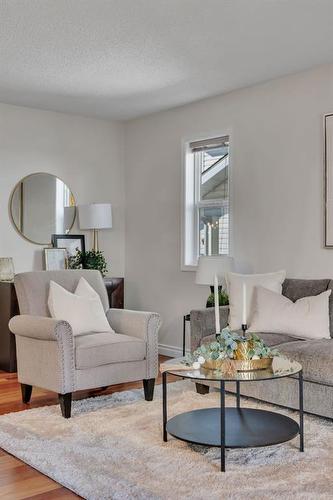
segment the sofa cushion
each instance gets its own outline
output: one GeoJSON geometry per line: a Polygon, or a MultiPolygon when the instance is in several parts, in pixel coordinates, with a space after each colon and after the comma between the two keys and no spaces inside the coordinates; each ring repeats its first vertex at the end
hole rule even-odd
{"type": "Polygon", "coordinates": [[[85,369],[113,363],[133,361],[141,361],[145,359],[146,355],[146,343],[142,340],[138,338],[116,333],[105,332],[93,333],[81,335],[75,337],[75,364],[77,369],[85,369]]]}
{"type": "Polygon", "coordinates": [[[302,340],[302,339],[282,333],[276,333],[266,332],[264,333],[258,333],[259,337],[263,339],[264,343],[269,347],[276,346],[278,346],[282,344],[302,340]]]}
{"type": "Polygon", "coordinates": [[[317,339],[315,340],[307,340],[291,342],[280,345],[278,349],[280,352],[288,357],[301,363],[303,368],[303,375],[305,380],[333,386],[333,339],[317,339]]]}
{"type": "Polygon", "coordinates": [[[282,295],[271,291],[262,287],[255,287],[254,296],[254,305],[253,318],[249,330],[251,332],[267,332],[284,333],[298,337],[309,339],[318,339],[325,338],[330,339],[329,322],[329,297],[331,294],[331,290],[325,291],[317,295],[313,296],[302,297],[294,302],[282,295]]]}
{"type": "MultiPolygon", "coordinates": [[[[288,342],[291,342],[301,340],[293,336],[293,337],[286,334],[274,333],[259,333],[260,338],[262,338],[266,345],[270,347],[273,346],[288,342]]],[[[201,344],[208,343],[215,341],[215,334],[204,337],[201,341],[201,344]]]]}
{"type": "Polygon", "coordinates": [[[265,274],[250,274],[226,273],[225,277],[229,299],[229,325],[232,330],[240,329],[244,320],[249,325],[251,324],[253,307],[253,300],[254,288],[257,286],[262,286],[277,293],[282,293],[282,284],[286,276],[286,271],[279,271],[265,274]],[[245,320],[243,317],[245,312],[245,320]],[[245,305],[243,303],[245,299],[245,305]]]}
{"type": "Polygon", "coordinates": [[[71,325],[74,336],[87,333],[91,331],[98,332],[108,332],[112,331],[107,319],[99,294],[95,291],[82,276],[74,293],[67,290],[63,287],[52,280],[50,282],[50,288],[49,292],[48,305],[51,317],[60,320],[65,320],[71,325]]]}
{"type": "Polygon", "coordinates": [[[293,279],[287,278],[284,282],[282,286],[282,294],[294,302],[299,299],[305,297],[318,295],[328,289],[330,280],[328,279],[293,279]]]}
{"type": "MultiPolygon", "coordinates": [[[[282,286],[282,294],[294,302],[299,299],[303,297],[310,296],[314,296],[319,294],[325,291],[333,288],[333,281],[329,279],[291,279],[287,278],[284,282],[282,286]]],[[[333,293],[330,295],[329,302],[330,330],[331,337],[333,337],[333,293]]]]}

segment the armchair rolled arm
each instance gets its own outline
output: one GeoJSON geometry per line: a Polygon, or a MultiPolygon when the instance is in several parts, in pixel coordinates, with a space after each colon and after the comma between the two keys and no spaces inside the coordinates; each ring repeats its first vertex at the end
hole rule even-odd
{"type": "Polygon", "coordinates": [[[31,362],[26,360],[25,347],[34,342],[34,349],[37,357],[40,353],[39,368],[33,377],[34,381],[29,383],[57,391],[58,393],[65,394],[75,390],[75,379],[74,374],[75,370],[74,355],[74,341],[72,329],[68,322],[47,317],[27,315],[19,315],[12,318],[9,323],[9,328],[13,334],[17,335],[17,356],[19,377],[30,380],[31,374],[31,362]],[[45,380],[49,380],[49,368],[48,361],[53,358],[56,369],[56,373],[53,374],[52,383],[48,382],[45,386],[45,380]],[[49,357],[44,358],[45,352],[48,352],[49,357]],[[39,373],[44,373],[42,379],[39,373]]]}
{"type": "Polygon", "coordinates": [[[58,341],[63,337],[73,337],[72,329],[69,323],[63,320],[59,320],[52,318],[40,316],[24,315],[13,316],[9,322],[9,328],[12,333],[16,335],[43,340],[58,341]]]}
{"type": "Polygon", "coordinates": [[[112,308],[106,312],[107,318],[111,326],[116,333],[123,334],[139,338],[146,342],[147,350],[146,358],[147,360],[147,379],[154,378],[157,376],[158,368],[158,332],[161,325],[161,319],[159,313],[137,311],[112,308]]]}
{"type": "Polygon", "coordinates": [[[157,338],[157,334],[161,323],[160,315],[157,313],[113,308],[106,311],[107,318],[111,326],[115,332],[124,334],[140,338],[143,340],[147,340],[148,336],[152,334],[157,338]]]}
{"type": "MultiPolygon", "coordinates": [[[[191,339],[191,350],[194,351],[199,346],[202,339],[207,336],[212,335],[215,331],[215,309],[213,308],[209,308],[197,310],[192,310],[190,313],[191,339]]],[[[229,306],[219,306],[220,316],[220,323],[221,329],[225,328],[228,324],[229,306]]]]}

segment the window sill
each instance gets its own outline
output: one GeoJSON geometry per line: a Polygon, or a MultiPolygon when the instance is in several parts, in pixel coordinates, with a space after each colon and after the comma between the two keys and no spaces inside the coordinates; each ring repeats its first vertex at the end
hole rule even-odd
{"type": "Polygon", "coordinates": [[[186,271],[195,272],[197,271],[197,267],[199,266],[195,265],[188,265],[182,264],[181,267],[181,271],[186,271]]]}

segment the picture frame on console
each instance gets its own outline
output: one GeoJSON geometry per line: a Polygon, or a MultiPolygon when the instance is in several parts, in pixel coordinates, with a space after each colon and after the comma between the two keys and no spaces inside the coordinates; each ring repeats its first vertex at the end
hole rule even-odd
{"type": "Polygon", "coordinates": [[[68,259],[67,252],[66,248],[44,248],[44,266],[45,270],[49,271],[60,270],[64,270],[68,268],[68,259]]]}
{"type": "Polygon", "coordinates": [[[81,234],[82,235],[66,234],[52,234],[51,240],[53,248],[61,248],[67,250],[67,257],[74,256],[78,250],[85,253],[85,236],[81,234]]]}

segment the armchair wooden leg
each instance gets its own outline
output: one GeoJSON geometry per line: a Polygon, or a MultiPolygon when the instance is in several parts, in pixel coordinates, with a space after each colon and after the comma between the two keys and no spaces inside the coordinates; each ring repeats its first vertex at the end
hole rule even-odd
{"type": "Polygon", "coordinates": [[[26,404],[30,402],[32,391],[32,386],[30,385],[24,384],[22,383],[21,385],[22,401],[26,404]]]}
{"type": "Polygon", "coordinates": [[[63,418],[70,418],[71,416],[72,393],[68,393],[64,394],[59,394],[59,401],[62,414],[63,418]]]}
{"type": "Polygon", "coordinates": [[[150,379],[144,379],[143,382],[144,392],[145,400],[148,401],[152,401],[153,399],[154,392],[155,380],[154,378],[150,379]]]}
{"type": "Polygon", "coordinates": [[[209,392],[210,387],[199,383],[196,383],[196,389],[197,393],[205,395],[204,394],[210,393],[209,392]]]}

